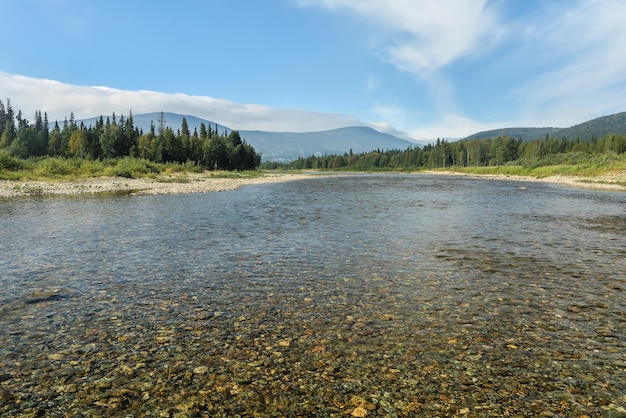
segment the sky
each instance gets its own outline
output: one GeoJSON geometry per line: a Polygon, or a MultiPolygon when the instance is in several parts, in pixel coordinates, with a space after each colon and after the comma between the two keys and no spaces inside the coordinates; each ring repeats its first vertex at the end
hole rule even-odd
{"type": "Polygon", "coordinates": [[[293,132],[317,131],[352,125],[363,125],[424,143],[437,138],[460,138],[485,130],[508,127],[566,127],[598,117],[626,110],[626,0],[129,0],[22,0],[2,2],[2,51],[0,55],[0,99],[31,120],[38,109],[47,113],[50,120],[62,120],[73,112],[76,120],[110,114],[123,115],[165,111],[198,116],[235,129],[293,132]]]}

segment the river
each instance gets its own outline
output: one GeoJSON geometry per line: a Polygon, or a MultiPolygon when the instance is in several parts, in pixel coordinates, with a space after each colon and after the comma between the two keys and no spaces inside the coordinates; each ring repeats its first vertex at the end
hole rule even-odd
{"type": "Polygon", "coordinates": [[[384,174],[336,176],[245,187],[239,190],[204,194],[143,196],[26,197],[0,200],[0,416],[268,417],[319,416],[626,416],[626,193],[589,191],[541,183],[487,180],[453,176],[384,174]]]}

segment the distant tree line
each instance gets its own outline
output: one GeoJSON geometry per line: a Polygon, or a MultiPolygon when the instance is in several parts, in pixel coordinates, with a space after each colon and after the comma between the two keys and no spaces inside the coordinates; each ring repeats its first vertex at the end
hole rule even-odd
{"type": "Polygon", "coordinates": [[[24,118],[20,110],[15,114],[9,99],[6,105],[0,100],[0,150],[4,150],[14,157],[23,158],[42,156],[54,156],[96,159],[116,158],[128,156],[145,159],[156,162],[190,162],[210,170],[254,170],[260,165],[261,155],[256,153],[253,147],[241,138],[238,131],[218,133],[218,127],[205,126],[203,122],[198,130],[191,132],[184,117],[181,126],[176,132],[170,127],[166,127],[163,112],[156,127],[153,121],[149,132],[145,133],[134,125],[132,111],[127,118],[121,115],[118,119],[114,113],[111,117],[100,116],[94,126],[85,126],[83,122],[77,125],[72,112],[69,119],[65,118],[61,125],[56,120],[51,130],[47,114],[37,110],[33,124],[24,118]]]}
{"type": "Polygon", "coordinates": [[[416,146],[401,150],[378,150],[358,154],[351,151],[342,155],[332,155],[303,157],[286,164],[267,162],[261,168],[324,169],[349,169],[366,170],[385,169],[402,170],[440,168],[459,166],[494,166],[512,164],[534,167],[532,166],[581,163],[588,155],[613,153],[620,154],[626,153],[626,135],[610,134],[600,139],[594,138],[587,142],[578,139],[574,140],[551,138],[547,136],[542,140],[524,142],[520,139],[515,139],[509,136],[499,136],[495,138],[463,140],[454,142],[439,139],[433,144],[429,144],[421,148],[416,146]]]}

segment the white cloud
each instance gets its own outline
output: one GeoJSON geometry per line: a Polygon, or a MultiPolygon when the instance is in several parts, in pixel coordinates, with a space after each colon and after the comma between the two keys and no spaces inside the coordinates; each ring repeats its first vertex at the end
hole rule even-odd
{"type": "Polygon", "coordinates": [[[567,2],[566,8],[551,14],[549,22],[544,21],[527,29],[528,41],[533,45],[531,58],[539,62],[547,61],[549,65],[547,69],[520,85],[514,92],[524,104],[524,119],[546,125],[569,126],[591,118],[625,110],[626,84],[626,33],[624,27],[626,12],[626,3],[620,0],[581,1],[575,4],[567,2]]]}
{"type": "Polygon", "coordinates": [[[431,105],[421,113],[430,113],[433,109],[436,116],[427,124],[414,129],[415,121],[409,121],[411,115],[401,108],[377,103],[372,111],[386,120],[375,125],[381,130],[387,123],[408,131],[404,136],[420,141],[429,141],[438,137],[464,137],[479,130],[492,129],[494,125],[483,125],[459,115],[454,83],[439,71],[462,57],[486,53],[497,41],[502,33],[494,9],[488,6],[488,0],[395,0],[391,2],[386,0],[294,0],[302,7],[318,7],[339,13],[347,13],[363,20],[372,27],[371,32],[377,40],[373,45],[382,60],[392,64],[397,68],[417,76],[428,88],[431,105]]]}
{"type": "MultiPolygon", "coordinates": [[[[426,128],[411,128],[408,113],[400,123],[395,115],[382,107],[376,112],[387,118],[387,122],[409,131],[411,136],[419,139],[446,136],[452,137],[468,135],[474,131],[508,126],[506,121],[482,124],[460,115],[465,113],[457,99],[457,90],[465,81],[453,72],[443,71],[463,57],[471,57],[475,65],[478,58],[490,58],[486,70],[494,75],[494,82],[508,79],[509,87],[495,92],[486,84],[482,94],[492,96],[493,103],[506,102],[510,105],[508,120],[515,126],[568,126],[599,116],[626,110],[626,34],[624,30],[626,3],[622,0],[580,0],[539,4],[525,8],[521,14],[510,13],[510,18],[506,21],[508,3],[482,0],[318,0],[292,0],[301,6],[322,8],[335,13],[343,13],[365,22],[377,42],[373,44],[376,53],[399,69],[414,74],[428,89],[433,117],[426,128]],[[511,74],[497,74],[501,65],[510,69],[511,74]]],[[[493,114],[501,114],[504,110],[496,109],[493,114]]]]}
{"type": "Polygon", "coordinates": [[[47,113],[50,121],[62,120],[73,112],[76,119],[84,119],[101,115],[110,115],[114,112],[118,115],[126,115],[131,111],[135,114],[164,111],[191,115],[207,119],[234,129],[297,132],[324,130],[353,125],[366,125],[355,117],[348,115],[316,112],[294,109],[280,109],[258,104],[242,104],[206,96],[192,96],[178,93],[172,94],[153,91],[131,91],[99,86],[77,86],[53,80],[41,79],[9,74],[0,71],[0,90],[10,100],[15,111],[22,110],[24,117],[30,119],[38,109],[47,113]]]}
{"type": "Polygon", "coordinates": [[[409,136],[419,142],[426,143],[432,142],[438,138],[453,139],[460,139],[479,132],[505,127],[512,126],[506,122],[502,123],[481,123],[466,117],[456,114],[449,114],[432,124],[423,126],[410,130],[409,136]]]}
{"type": "MultiPolygon", "coordinates": [[[[385,43],[385,58],[400,69],[421,76],[425,76],[445,66],[460,57],[474,52],[488,32],[493,33],[496,27],[496,18],[487,5],[487,0],[395,0],[391,2],[387,0],[297,0],[301,6],[314,6],[326,8],[330,10],[353,12],[384,29],[389,37],[385,43]]],[[[480,49],[485,49],[484,42],[480,49]]]]}

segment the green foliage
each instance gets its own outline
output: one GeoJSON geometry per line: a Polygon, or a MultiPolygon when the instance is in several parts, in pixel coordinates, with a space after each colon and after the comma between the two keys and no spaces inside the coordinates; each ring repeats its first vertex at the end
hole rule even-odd
{"type": "Polygon", "coordinates": [[[9,179],[73,178],[101,176],[116,176],[129,178],[134,177],[149,177],[164,172],[184,172],[197,171],[198,167],[191,163],[183,164],[158,164],[148,160],[125,157],[121,159],[111,159],[99,160],[57,157],[42,157],[26,159],[18,159],[9,155],[5,152],[0,151],[0,178],[9,179]]]}
{"type": "Polygon", "coordinates": [[[52,157],[41,160],[34,171],[36,175],[47,177],[52,177],[73,175],[78,172],[79,168],[78,160],[69,160],[64,158],[52,157]]]}
{"type": "Polygon", "coordinates": [[[619,113],[594,119],[559,131],[550,135],[557,138],[578,139],[582,141],[590,141],[594,138],[600,138],[605,137],[610,134],[617,134],[626,135],[626,112],[619,113]]]}
{"type": "MultiPolygon", "coordinates": [[[[259,166],[261,157],[240,135],[238,131],[233,131],[227,135],[203,126],[199,131],[190,132],[187,121],[183,119],[181,128],[176,132],[170,127],[164,126],[164,120],[159,120],[159,132],[155,134],[154,123],[149,133],[145,134],[134,127],[132,112],[126,119],[123,115],[117,118],[115,114],[105,120],[101,115],[94,126],[77,125],[72,114],[64,120],[61,128],[56,121],[51,132],[49,129],[47,116],[42,117],[40,110],[35,115],[35,122],[31,124],[21,116],[21,111],[15,116],[8,100],[6,108],[0,100],[0,149],[11,156],[23,159],[46,155],[53,157],[69,157],[81,160],[104,159],[132,157],[155,163],[174,163],[183,165],[182,169],[187,171],[216,170],[254,170],[259,166]]],[[[127,177],[149,173],[151,169],[136,163],[123,162],[105,170],[109,174],[127,177]]],[[[71,171],[57,160],[48,167],[39,167],[44,171],[56,176],[71,171]]]]}
{"type": "MultiPolygon", "coordinates": [[[[38,111],[32,124],[22,117],[20,111],[15,116],[8,100],[6,108],[0,100],[0,172],[3,177],[15,177],[10,172],[19,172],[19,176],[42,176],[47,177],[107,175],[126,177],[149,176],[164,170],[186,172],[208,170],[248,171],[260,167],[261,155],[235,131],[219,134],[217,129],[200,125],[200,132],[191,133],[185,119],[177,132],[159,120],[158,134],[153,123],[150,132],[145,134],[134,127],[132,113],[127,117],[100,117],[94,126],[76,125],[73,114],[49,131],[47,117],[38,111]],[[40,158],[47,154],[50,158],[40,158]]],[[[588,173],[604,170],[623,170],[626,163],[626,112],[576,126],[580,129],[593,126],[592,132],[608,132],[604,135],[591,137],[588,141],[563,137],[549,137],[554,131],[547,131],[545,138],[527,141],[508,135],[498,135],[492,138],[477,138],[451,142],[440,139],[421,148],[416,146],[401,150],[379,150],[358,154],[329,155],[300,158],[287,164],[270,162],[262,164],[262,168],[378,171],[385,170],[407,171],[429,169],[450,169],[454,170],[487,167],[511,174],[533,173],[538,176],[550,170],[570,173],[574,170],[583,170],[588,173]],[[554,169],[539,169],[548,166],[554,169]]],[[[530,129],[534,136],[539,131],[530,129]]]]}
{"type": "Polygon", "coordinates": [[[469,136],[463,139],[468,140],[490,138],[494,138],[500,136],[507,136],[525,141],[530,141],[547,137],[545,136],[557,136],[556,134],[562,129],[549,127],[543,128],[528,128],[520,127],[518,128],[505,128],[480,132],[469,136]]]}
{"type": "Polygon", "coordinates": [[[601,171],[619,170],[626,160],[626,135],[611,134],[592,142],[585,143],[578,140],[555,139],[547,137],[541,140],[526,142],[506,136],[484,139],[464,140],[451,143],[444,140],[439,140],[422,148],[412,147],[405,150],[372,151],[368,153],[318,156],[300,158],[287,164],[268,162],[261,165],[261,169],[308,169],[369,171],[386,170],[404,171],[430,169],[443,169],[479,173],[482,167],[485,172],[515,175],[531,175],[545,176],[546,170],[537,170],[543,167],[558,167],[558,174],[570,174],[574,171],[582,173],[591,173],[601,171]]]}
{"type": "Polygon", "coordinates": [[[160,171],[159,167],[148,160],[129,158],[123,158],[118,160],[114,166],[111,166],[104,169],[104,176],[114,176],[130,178],[142,177],[150,173],[159,173],[160,171]]]}
{"type": "Polygon", "coordinates": [[[489,138],[495,138],[499,136],[509,136],[526,142],[546,138],[561,138],[569,140],[579,140],[585,142],[591,141],[594,138],[601,138],[611,134],[617,134],[626,135],[626,112],[622,112],[615,114],[601,117],[567,128],[507,128],[481,132],[470,136],[464,139],[469,140],[489,138]]]}
{"type": "Polygon", "coordinates": [[[21,169],[23,166],[23,162],[18,159],[13,157],[6,152],[0,150],[0,171],[7,170],[11,170],[13,171],[21,169]]]}

